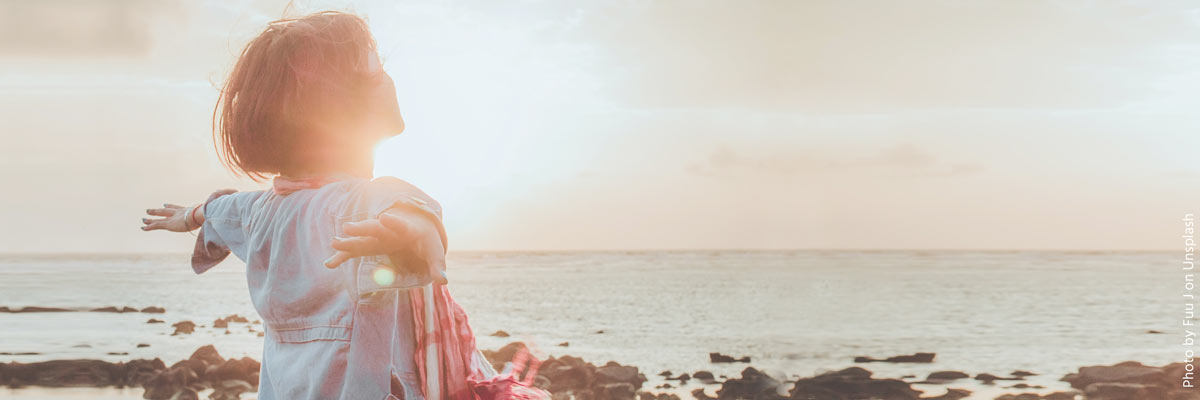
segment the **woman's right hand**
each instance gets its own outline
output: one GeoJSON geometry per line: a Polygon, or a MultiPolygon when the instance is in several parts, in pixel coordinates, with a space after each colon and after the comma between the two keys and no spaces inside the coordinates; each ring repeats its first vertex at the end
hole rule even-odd
{"type": "Polygon", "coordinates": [[[173,204],[163,204],[162,208],[147,209],[146,213],[152,216],[157,216],[163,218],[142,218],[143,225],[141,229],[145,231],[160,230],[160,229],[175,232],[186,232],[194,229],[197,227],[190,226],[188,222],[190,207],[185,207],[173,204]]]}

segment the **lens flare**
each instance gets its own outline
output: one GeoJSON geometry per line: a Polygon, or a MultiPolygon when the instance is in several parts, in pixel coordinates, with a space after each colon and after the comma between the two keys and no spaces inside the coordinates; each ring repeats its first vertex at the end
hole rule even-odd
{"type": "Polygon", "coordinates": [[[373,278],[375,282],[379,285],[388,285],[392,284],[395,280],[395,273],[387,268],[380,267],[376,269],[373,273],[373,278]]]}

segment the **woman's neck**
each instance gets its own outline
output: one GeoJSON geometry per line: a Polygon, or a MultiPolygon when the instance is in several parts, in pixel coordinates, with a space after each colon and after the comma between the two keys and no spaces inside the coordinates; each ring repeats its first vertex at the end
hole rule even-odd
{"type": "Polygon", "coordinates": [[[349,157],[341,157],[323,162],[318,161],[309,163],[303,168],[298,168],[294,170],[283,173],[283,176],[294,179],[331,176],[340,175],[345,175],[370,179],[373,178],[374,163],[373,156],[373,152],[368,151],[361,155],[349,157]]]}

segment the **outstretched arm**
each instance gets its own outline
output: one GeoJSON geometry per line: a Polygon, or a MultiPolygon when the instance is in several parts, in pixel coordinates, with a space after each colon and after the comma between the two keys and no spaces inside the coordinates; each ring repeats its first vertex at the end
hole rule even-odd
{"type": "Polygon", "coordinates": [[[326,267],[333,268],[354,257],[381,255],[388,255],[396,265],[413,267],[419,269],[416,273],[428,273],[435,283],[443,284],[447,282],[445,274],[445,261],[446,247],[437,226],[438,222],[433,217],[419,211],[404,207],[393,207],[381,214],[378,219],[370,219],[359,222],[345,224],[342,229],[348,238],[335,238],[332,246],[337,252],[325,262],[326,267]]]}
{"type": "MultiPolygon", "coordinates": [[[[205,220],[204,211],[204,202],[191,207],[186,207],[167,203],[162,208],[146,209],[147,214],[162,218],[142,218],[143,225],[141,229],[145,231],[160,230],[166,230],[174,232],[187,232],[199,228],[205,220]]],[[[234,189],[224,189],[217,192],[221,195],[235,193],[234,189]]]]}

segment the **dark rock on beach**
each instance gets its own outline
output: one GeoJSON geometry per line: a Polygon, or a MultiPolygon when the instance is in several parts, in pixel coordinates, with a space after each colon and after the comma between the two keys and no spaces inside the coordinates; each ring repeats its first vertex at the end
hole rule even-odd
{"type": "Polygon", "coordinates": [[[139,310],[128,306],[119,308],[117,307],[109,306],[107,307],[95,308],[87,311],[94,312],[122,313],[134,312],[138,312],[139,310]]]}
{"type": "MultiPolygon", "coordinates": [[[[601,366],[596,366],[577,357],[564,356],[548,358],[540,364],[535,385],[552,393],[555,398],[593,399],[597,400],[610,399],[633,400],[644,396],[637,392],[648,379],[636,367],[623,365],[611,361],[601,366]]],[[[513,342],[495,351],[482,351],[499,371],[521,349],[526,346],[520,342],[513,342]]],[[[653,394],[645,393],[649,396],[659,396],[653,394]]]]}
{"type": "Polygon", "coordinates": [[[730,363],[739,362],[748,363],[751,361],[750,357],[746,356],[740,358],[736,358],[716,352],[709,352],[710,362],[715,363],[730,363]]]}
{"type": "Polygon", "coordinates": [[[119,387],[140,385],[167,367],[160,359],[152,360],[134,360],[124,363],[113,363],[97,360],[58,360],[24,364],[15,362],[0,365],[0,384],[11,387],[32,386],[59,387],[92,386],[115,386],[119,387]]]}
{"type": "Polygon", "coordinates": [[[928,363],[932,362],[936,355],[935,353],[916,353],[911,355],[907,355],[895,356],[884,359],[877,359],[865,356],[854,357],[854,362],[859,363],[878,362],[901,363],[928,363]]]}
{"type": "Polygon", "coordinates": [[[11,313],[30,313],[53,312],[69,312],[76,311],[71,309],[51,307],[28,306],[18,309],[10,309],[7,307],[0,307],[0,312],[11,313]]]}
{"type": "Polygon", "coordinates": [[[165,321],[153,318],[149,318],[146,323],[149,324],[162,323],[166,322],[165,321]]]}
{"type": "Polygon", "coordinates": [[[236,314],[220,318],[214,320],[213,324],[213,328],[227,328],[229,323],[250,323],[246,318],[236,314]]]}
{"type": "MultiPolygon", "coordinates": [[[[839,371],[827,373],[810,378],[798,379],[790,393],[790,399],[820,399],[835,400],[868,399],[901,400],[919,399],[922,392],[911,388],[910,384],[896,379],[871,379],[872,372],[858,367],[852,367],[839,371]]],[[[726,385],[731,381],[727,380],[726,385]]]]}
{"type": "Polygon", "coordinates": [[[154,313],[158,314],[165,313],[165,309],[161,307],[152,306],[144,308],[140,310],[140,312],[145,313],[154,313]]]}
{"type": "Polygon", "coordinates": [[[196,326],[194,322],[188,321],[182,321],[172,325],[175,329],[171,336],[182,334],[189,334],[193,333],[196,326]]]}
{"type": "Polygon", "coordinates": [[[506,332],[502,330],[497,330],[497,331],[489,335],[489,336],[496,337],[509,337],[510,335],[506,332]]]}
{"type": "Polygon", "coordinates": [[[198,387],[202,389],[215,389],[211,399],[236,399],[240,393],[256,390],[261,366],[257,361],[247,358],[224,360],[212,345],[198,348],[189,358],[178,362],[145,384],[146,391],[144,395],[145,399],[158,400],[173,399],[181,396],[186,397],[198,387]]]}
{"type": "Polygon", "coordinates": [[[930,382],[943,382],[952,381],[960,379],[969,378],[971,375],[958,371],[937,371],[929,374],[925,381],[930,382]]]}
{"type": "Polygon", "coordinates": [[[974,379],[982,382],[986,384],[991,384],[995,381],[1000,380],[1023,380],[1023,377],[1000,377],[992,374],[986,373],[981,373],[976,375],[974,379]]]}
{"type": "Polygon", "coordinates": [[[483,350],[481,351],[484,355],[492,364],[495,370],[499,371],[503,370],[504,364],[510,361],[518,351],[526,347],[523,342],[512,342],[495,351],[489,350],[483,350]]]}
{"type": "Polygon", "coordinates": [[[1066,375],[1061,380],[1067,382],[1074,388],[1082,390],[1088,400],[1145,400],[1156,399],[1189,400],[1200,399],[1200,389],[1182,387],[1183,378],[1188,374],[1195,374],[1189,371],[1190,367],[1183,363],[1176,363],[1161,367],[1147,366],[1137,362],[1129,361],[1110,366],[1092,366],[1080,368],[1078,372],[1066,375]]]}

